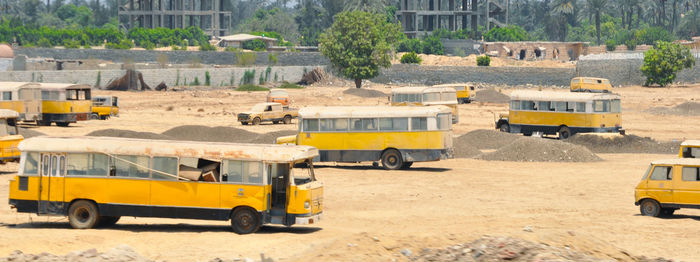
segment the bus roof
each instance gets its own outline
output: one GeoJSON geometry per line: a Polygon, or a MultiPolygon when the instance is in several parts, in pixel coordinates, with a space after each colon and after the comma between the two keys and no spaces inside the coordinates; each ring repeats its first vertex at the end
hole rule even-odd
{"type": "Polygon", "coordinates": [[[510,95],[511,100],[522,100],[545,101],[566,101],[583,102],[593,100],[601,100],[620,99],[619,95],[608,93],[597,93],[575,92],[566,92],[544,91],[520,90],[515,90],[510,95]]]}
{"type": "Polygon", "coordinates": [[[91,89],[90,85],[81,84],[61,83],[39,83],[40,87],[45,90],[50,89],[64,90],[69,89],[91,89]]]}
{"type": "Polygon", "coordinates": [[[700,140],[686,140],[681,143],[681,146],[700,146],[700,140]]]}
{"type": "Polygon", "coordinates": [[[696,158],[674,158],[672,159],[668,159],[656,160],[651,162],[652,165],[687,165],[700,166],[700,159],[696,158]]]}
{"type": "Polygon", "coordinates": [[[609,80],[605,78],[589,77],[574,77],[573,79],[572,77],[572,81],[574,79],[585,79],[600,80],[609,80]]]}
{"type": "Polygon", "coordinates": [[[318,149],[308,146],[261,144],[246,144],[211,142],[142,139],[110,137],[59,137],[41,136],[27,139],[20,143],[19,149],[24,152],[55,152],[78,153],[100,153],[114,155],[146,155],[180,157],[189,157],[219,159],[260,160],[275,162],[288,162],[312,158],[318,156],[318,149]]]}
{"type": "Polygon", "coordinates": [[[367,117],[430,117],[435,116],[440,113],[451,113],[451,108],[444,106],[334,106],[332,107],[306,107],[299,110],[299,116],[303,118],[354,118],[367,117]]]}
{"type": "Polygon", "coordinates": [[[0,119],[14,118],[18,118],[19,117],[19,113],[13,110],[5,109],[0,109],[0,119]]]}
{"type": "Polygon", "coordinates": [[[455,91],[457,90],[452,87],[446,87],[434,86],[430,87],[426,86],[419,86],[415,87],[408,87],[392,88],[392,94],[397,93],[419,93],[419,94],[431,92],[457,92],[455,91]]]}
{"type": "Polygon", "coordinates": [[[12,91],[16,90],[20,88],[38,88],[40,87],[38,83],[26,82],[0,82],[0,91],[12,91]]]}
{"type": "Polygon", "coordinates": [[[452,83],[450,84],[446,84],[434,85],[431,87],[446,87],[463,86],[472,86],[472,84],[468,83],[452,83]]]}

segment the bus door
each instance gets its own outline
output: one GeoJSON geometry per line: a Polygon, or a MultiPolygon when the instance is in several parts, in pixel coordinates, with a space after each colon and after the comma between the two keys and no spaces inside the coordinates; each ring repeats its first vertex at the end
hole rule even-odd
{"type": "Polygon", "coordinates": [[[271,192],[269,193],[270,201],[268,207],[272,220],[282,224],[287,224],[286,217],[288,198],[289,177],[290,167],[288,163],[272,163],[267,165],[268,176],[268,180],[271,186],[271,192]]]}
{"type": "Polygon", "coordinates": [[[43,153],[45,154],[41,154],[41,159],[42,168],[40,173],[41,177],[40,182],[38,204],[38,214],[53,214],[64,215],[64,185],[65,163],[65,155],[61,154],[43,153]]]}
{"type": "Polygon", "coordinates": [[[19,90],[19,100],[23,101],[24,107],[24,121],[41,120],[42,107],[41,96],[41,89],[35,88],[27,88],[19,90]]]}

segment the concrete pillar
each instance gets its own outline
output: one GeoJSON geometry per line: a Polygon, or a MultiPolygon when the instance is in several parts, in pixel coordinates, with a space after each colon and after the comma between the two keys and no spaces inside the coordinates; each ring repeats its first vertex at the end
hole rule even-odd
{"type": "Polygon", "coordinates": [[[477,13],[478,9],[478,0],[472,0],[471,9],[473,13],[471,15],[471,22],[472,32],[476,33],[478,29],[478,21],[479,17],[477,13]]]}

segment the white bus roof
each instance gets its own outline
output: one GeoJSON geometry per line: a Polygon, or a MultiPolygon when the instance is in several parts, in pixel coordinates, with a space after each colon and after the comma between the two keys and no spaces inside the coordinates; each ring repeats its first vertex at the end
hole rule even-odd
{"type": "Polygon", "coordinates": [[[335,106],[333,107],[306,107],[299,110],[299,116],[302,118],[346,118],[379,117],[430,117],[435,116],[440,113],[451,113],[451,108],[444,106],[335,106]]]}
{"type": "Polygon", "coordinates": [[[672,159],[668,159],[656,160],[651,162],[652,165],[685,165],[700,166],[700,159],[698,158],[674,158],[672,159]]]}
{"type": "Polygon", "coordinates": [[[419,86],[415,87],[407,87],[393,88],[391,89],[392,93],[392,94],[399,93],[420,93],[418,94],[433,92],[457,92],[455,91],[457,90],[452,87],[444,87],[434,86],[430,87],[424,86],[419,86]]]}
{"type": "Polygon", "coordinates": [[[0,109],[0,119],[14,118],[18,118],[19,117],[19,113],[13,110],[5,109],[0,109]]]}
{"type": "Polygon", "coordinates": [[[574,92],[564,92],[544,91],[516,90],[518,91],[513,91],[510,95],[511,100],[522,100],[545,101],[567,101],[582,102],[594,100],[601,100],[620,99],[619,95],[607,93],[596,93],[574,92]]]}
{"type": "Polygon", "coordinates": [[[12,91],[16,90],[20,88],[38,88],[40,87],[38,83],[26,82],[0,82],[0,91],[12,91]]]}
{"type": "Polygon", "coordinates": [[[468,83],[452,83],[450,84],[446,84],[434,85],[431,87],[446,87],[463,86],[472,86],[472,84],[468,83]]]}
{"type": "Polygon", "coordinates": [[[700,146],[700,140],[686,140],[681,143],[681,146],[700,146]]]}
{"type": "Polygon", "coordinates": [[[71,89],[91,89],[91,85],[80,84],[60,83],[39,83],[40,87],[45,90],[52,89],[62,90],[71,89]]]}
{"type": "Polygon", "coordinates": [[[57,137],[41,136],[27,139],[19,143],[19,149],[24,152],[55,152],[78,153],[100,153],[114,155],[144,155],[222,159],[257,160],[262,160],[272,162],[288,162],[312,158],[318,156],[318,149],[310,146],[260,144],[247,144],[166,140],[156,140],[109,137],[57,137]]]}

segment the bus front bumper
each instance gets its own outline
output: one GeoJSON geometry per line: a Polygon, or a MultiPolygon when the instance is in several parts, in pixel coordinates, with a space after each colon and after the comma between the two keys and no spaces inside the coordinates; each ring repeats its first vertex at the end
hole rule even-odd
{"type": "Polygon", "coordinates": [[[315,215],[313,215],[300,217],[296,217],[295,220],[295,224],[300,225],[308,225],[312,224],[317,223],[322,219],[323,213],[319,213],[315,215]]]}

